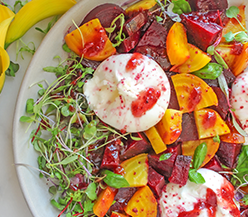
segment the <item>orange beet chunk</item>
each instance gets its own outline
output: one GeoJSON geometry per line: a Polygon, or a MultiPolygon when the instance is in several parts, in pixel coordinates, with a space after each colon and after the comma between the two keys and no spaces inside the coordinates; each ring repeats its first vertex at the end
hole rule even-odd
{"type": "MultiPolygon", "coordinates": [[[[221,42],[225,42],[225,40],[224,35],[228,33],[229,32],[235,33],[241,31],[243,31],[243,29],[240,24],[239,24],[235,18],[231,18],[233,19],[229,19],[229,20],[225,26],[223,27],[222,34],[223,38],[222,36],[221,42]]],[[[244,5],[242,5],[237,8],[239,8],[239,12],[238,17],[239,21],[241,22],[244,27],[246,27],[246,23],[245,8],[246,6],[244,5]]]]}
{"type": "Polygon", "coordinates": [[[181,112],[190,112],[214,105],[218,105],[218,99],[215,93],[211,87],[201,79],[198,77],[194,75],[190,74],[179,74],[171,76],[171,77],[176,93],[181,112]]]}
{"type": "Polygon", "coordinates": [[[100,19],[94,19],[90,21],[81,26],[77,29],[73,31],[65,36],[65,41],[69,48],[78,55],[90,60],[101,61],[112,55],[116,53],[116,49],[113,46],[99,20],[100,19]]]}
{"type": "Polygon", "coordinates": [[[226,123],[228,126],[230,130],[230,133],[228,134],[226,134],[220,137],[220,139],[222,142],[238,144],[239,143],[245,143],[245,137],[238,133],[238,132],[234,126],[233,125],[232,121],[230,119],[226,121],[226,123]]]}
{"type": "Polygon", "coordinates": [[[196,71],[202,68],[206,65],[211,61],[211,58],[204,52],[195,46],[191,44],[188,44],[188,47],[190,56],[183,64],[179,66],[174,70],[173,71],[181,73],[188,73],[196,71]]]}
{"type": "Polygon", "coordinates": [[[117,190],[108,186],[108,187],[101,192],[94,204],[93,209],[94,214],[99,217],[104,217],[108,210],[111,206],[114,200],[114,198],[117,192],[117,190]]]}
{"type": "Polygon", "coordinates": [[[165,113],[165,114],[161,120],[156,126],[156,128],[160,136],[165,144],[171,144],[175,142],[178,138],[180,135],[182,131],[182,112],[177,110],[171,109],[167,109],[165,113]]]}
{"type": "Polygon", "coordinates": [[[194,115],[197,129],[198,133],[199,139],[207,138],[216,136],[217,135],[222,135],[230,133],[230,129],[229,128],[225,122],[221,117],[215,110],[209,109],[204,109],[200,110],[194,111],[194,115]]]}
{"type": "Polygon", "coordinates": [[[145,131],[145,133],[149,140],[153,148],[156,153],[157,154],[158,154],[166,150],[167,148],[166,143],[164,143],[159,133],[158,132],[158,131],[154,126],[149,129],[145,131]]]}
{"type": "Polygon", "coordinates": [[[147,184],[148,180],[148,161],[147,154],[143,153],[145,154],[140,154],[135,156],[135,157],[129,159],[122,162],[120,166],[123,168],[124,172],[124,177],[128,182],[131,188],[132,187],[137,187],[144,186],[147,184]]]}
{"type": "Polygon", "coordinates": [[[171,65],[180,65],[184,63],[190,56],[190,54],[188,48],[187,38],[186,31],[182,23],[177,22],[173,24],[168,33],[166,42],[167,54],[170,61],[171,65]]]}
{"type": "Polygon", "coordinates": [[[148,186],[144,186],[139,189],[138,190],[133,196],[128,203],[125,212],[126,210],[126,213],[132,216],[139,217],[156,217],[157,215],[157,203],[156,199],[153,194],[153,193],[148,186]]]}
{"type": "Polygon", "coordinates": [[[195,150],[201,143],[205,142],[207,145],[207,153],[205,158],[201,166],[202,167],[208,163],[215,155],[219,147],[219,143],[214,141],[213,138],[209,138],[205,139],[193,141],[189,141],[185,142],[182,143],[182,154],[188,156],[192,156],[193,158],[195,150]]]}

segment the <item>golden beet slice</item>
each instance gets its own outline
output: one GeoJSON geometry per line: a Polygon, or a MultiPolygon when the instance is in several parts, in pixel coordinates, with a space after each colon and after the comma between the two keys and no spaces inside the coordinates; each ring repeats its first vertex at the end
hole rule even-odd
{"type": "Polygon", "coordinates": [[[183,142],[181,148],[182,146],[182,154],[188,156],[192,156],[193,158],[195,150],[198,146],[204,142],[206,143],[207,147],[207,153],[203,162],[201,166],[202,167],[205,165],[213,158],[219,147],[219,143],[214,141],[213,138],[208,138],[206,139],[198,140],[194,141],[191,141],[183,142]]]}
{"type": "Polygon", "coordinates": [[[191,44],[188,44],[188,48],[190,56],[183,64],[179,66],[174,70],[173,71],[181,73],[188,73],[196,71],[202,68],[208,64],[211,60],[211,58],[204,52],[195,46],[191,44]]]}
{"type": "Polygon", "coordinates": [[[166,150],[167,148],[166,143],[164,143],[159,133],[158,132],[158,131],[154,126],[149,129],[145,131],[145,133],[149,140],[156,154],[158,154],[166,150]]]}
{"type": "Polygon", "coordinates": [[[225,122],[221,117],[215,110],[209,109],[202,109],[200,110],[194,111],[194,113],[195,121],[198,133],[199,139],[202,139],[216,136],[217,135],[222,135],[230,133],[230,129],[229,128],[225,122]]]}
{"type": "Polygon", "coordinates": [[[163,117],[160,122],[156,125],[156,128],[164,144],[171,144],[175,142],[178,138],[180,135],[182,131],[182,112],[174,109],[167,109],[163,117]]]}
{"type": "Polygon", "coordinates": [[[144,186],[147,184],[148,180],[148,162],[147,154],[140,154],[121,163],[121,166],[124,170],[124,177],[128,182],[131,188],[132,187],[137,187],[144,186]]]}
{"type": "Polygon", "coordinates": [[[172,80],[174,85],[179,105],[182,112],[190,112],[214,105],[218,105],[218,100],[216,95],[212,88],[205,82],[200,78],[194,75],[190,74],[178,74],[171,77],[172,80]]]}
{"type": "Polygon", "coordinates": [[[186,31],[182,23],[177,22],[173,24],[173,25],[170,29],[167,36],[166,42],[167,54],[171,65],[180,65],[184,63],[190,56],[189,50],[188,49],[188,45],[186,31]]]}
{"type": "Polygon", "coordinates": [[[157,4],[156,0],[141,0],[130,6],[125,10],[127,14],[128,13],[137,11],[141,11],[148,10],[157,4]]]}
{"type": "Polygon", "coordinates": [[[81,26],[77,29],[73,31],[65,36],[65,41],[68,47],[79,56],[83,56],[84,58],[92,60],[101,61],[112,55],[116,53],[116,49],[113,46],[99,20],[100,19],[94,19],[90,21],[81,26]]]}
{"type": "Polygon", "coordinates": [[[148,186],[144,186],[136,191],[136,192],[129,201],[126,208],[125,209],[126,213],[130,215],[130,216],[141,217],[156,217],[157,215],[157,203],[156,199],[153,194],[153,193],[149,187],[148,186]]]}

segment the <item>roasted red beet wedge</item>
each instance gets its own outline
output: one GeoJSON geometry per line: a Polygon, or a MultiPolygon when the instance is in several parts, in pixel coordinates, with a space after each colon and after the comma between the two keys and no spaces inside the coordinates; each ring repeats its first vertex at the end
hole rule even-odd
{"type": "Polygon", "coordinates": [[[182,22],[187,30],[187,32],[188,38],[190,43],[194,44],[201,49],[201,50],[206,51],[208,47],[212,45],[217,39],[220,35],[223,28],[219,25],[215,23],[210,22],[207,18],[208,17],[203,17],[199,15],[195,12],[193,12],[189,14],[181,14],[182,22]]]}
{"type": "Polygon", "coordinates": [[[175,162],[172,172],[171,176],[169,178],[169,182],[176,184],[182,185],[182,186],[186,184],[188,179],[188,173],[189,171],[192,158],[191,156],[178,155],[175,162]]]}
{"type": "Polygon", "coordinates": [[[219,158],[220,162],[224,164],[226,166],[232,169],[236,168],[235,167],[236,161],[239,154],[241,150],[242,144],[238,144],[232,143],[223,142],[221,141],[219,148],[216,154],[219,158]]]}
{"type": "Polygon", "coordinates": [[[165,180],[164,176],[163,176],[154,170],[153,168],[149,167],[148,174],[148,185],[151,189],[157,198],[159,198],[161,196],[162,190],[165,184],[165,180]]]}
{"type": "Polygon", "coordinates": [[[151,153],[148,155],[148,159],[149,165],[159,173],[167,178],[169,178],[171,175],[173,169],[174,163],[176,159],[177,155],[181,154],[181,147],[178,143],[177,145],[173,145],[169,146],[167,150],[158,155],[154,154],[156,153],[151,153]],[[160,161],[160,156],[166,153],[171,153],[171,155],[169,159],[160,161]]]}
{"type": "Polygon", "coordinates": [[[193,11],[198,11],[215,10],[222,10],[227,8],[228,6],[228,4],[227,0],[188,0],[189,3],[193,11]]]}
{"type": "Polygon", "coordinates": [[[223,171],[223,169],[218,158],[215,156],[203,167],[217,172],[223,171]]]}

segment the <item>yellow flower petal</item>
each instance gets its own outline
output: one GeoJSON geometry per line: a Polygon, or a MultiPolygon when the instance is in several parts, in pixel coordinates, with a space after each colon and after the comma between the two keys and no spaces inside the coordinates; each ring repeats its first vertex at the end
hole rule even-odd
{"type": "Polygon", "coordinates": [[[0,45],[0,77],[3,74],[5,74],[5,72],[8,68],[10,63],[10,59],[8,54],[6,50],[2,47],[0,45]]]}
{"type": "Polygon", "coordinates": [[[12,11],[7,7],[3,5],[0,5],[0,22],[1,22],[6,19],[15,15],[13,11],[12,11]]]}
{"type": "Polygon", "coordinates": [[[14,17],[15,16],[12,16],[6,19],[1,22],[0,23],[0,34],[1,32],[0,37],[0,46],[3,47],[4,47],[6,36],[8,28],[11,22],[14,17]]]}
{"type": "Polygon", "coordinates": [[[4,85],[5,79],[5,75],[6,77],[5,73],[2,73],[0,76],[0,94],[2,90],[4,85]]]}

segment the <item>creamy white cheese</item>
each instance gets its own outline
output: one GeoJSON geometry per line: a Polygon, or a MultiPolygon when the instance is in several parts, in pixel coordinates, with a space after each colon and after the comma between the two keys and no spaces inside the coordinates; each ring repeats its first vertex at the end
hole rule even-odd
{"type": "Polygon", "coordinates": [[[217,173],[211,170],[205,169],[199,169],[198,172],[203,176],[205,180],[205,184],[197,184],[192,182],[188,180],[186,185],[182,186],[175,184],[171,183],[167,184],[163,190],[162,195],[159,201],[161,212],[161,217],[193,216],[206,217],[212,216],[221,217],[239,217],[239,210],[233,198],[234,194],[233,193],[234,189],[230,182],[227,181],[224,177],[217,173]],[[215,215],[211,215],[209,212],[208,205],[206,205],[208,200],[213,203],[214,199],[208,198],[207,193],[208,189],[211,189],[216,195],[216,203],[217,205],[215,215]],[[192,211],[193,209],[195,212],[199,211],[197,215],[186,215],[186,213],[192,211]]]}
{"type": "Polygon", "coordinates": [[[92,79],[88,80],[84,87],[84,92],[90,107],[102,121],[112,126],[117,129],[129,132],[136,132],[145,131],[159,122],[168,106],[170,98],[170,85],[167,76],[161,67],[153,60],[141,54],[122,54],[112,56],[103,61],[96,70],[92,79]],[[155,104],[149,109],[145,110],[139,102],[146,100],[152,100],[152,95],[149,95],[149,90],[154,90],[157,94],[159,96],[155,104]],[[139,106],[136,112],[140,113],[143,108],[144,110],[143,114],[137,117],[134,113],[133,105],[136,103],[139,106]]]}
{"type": "Polygon", "coordinates": [[[231,105],[231,106],[234,110],[234,112],[241,123],[244,130],[248,133],[248,70],[243,73],[239,75],[233,83],[232,86],[231,105]]]}

